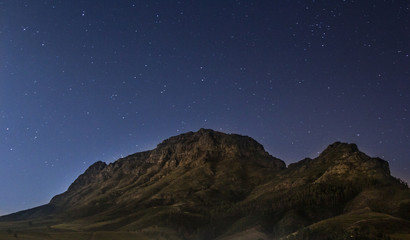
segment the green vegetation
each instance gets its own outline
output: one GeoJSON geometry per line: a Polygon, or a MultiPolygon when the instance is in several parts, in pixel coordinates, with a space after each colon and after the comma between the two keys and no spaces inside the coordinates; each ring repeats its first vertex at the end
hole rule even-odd
{"type": "Polygon", "coordinates": [[[352,212],[335,217],[327,219],[311,225],[300,230],[295,233],[288,236],[284,239],[289,240],[310,239],[315,240],[330,239],[335,240],[350,239],[371,240],[369,239],[381,240],[394,239],[401,234],[407,235],[410,228],[410,223],[402,219],[394,217],[390,215],[371,211],[369,208],[364,209],[352,212]]]}

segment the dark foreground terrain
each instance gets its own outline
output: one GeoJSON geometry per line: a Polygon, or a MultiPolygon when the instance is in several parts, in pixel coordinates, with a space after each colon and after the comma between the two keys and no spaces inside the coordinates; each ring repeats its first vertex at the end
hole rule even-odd
{"type": "Polygon", "coordinates": [[[202,129],[197,132],[191,132],[167,139],[153,150],[134,154],[110,164],[96,162],[74,181],[67,191],[54,197],[48,204],[35,208],[0,217],[0,239],[25,239],[29,240],[68,239],[86,240],[145,239],[287,239],[410,239],[410,190],[406,184],[390,175],[388,163],[382,159],[370,157],[359,151],[356,145],[337,142],[329,146],[315,159],[307,158],[286,167],[283,161],[269,155],[259,143],[248,137],[202,129]]]}

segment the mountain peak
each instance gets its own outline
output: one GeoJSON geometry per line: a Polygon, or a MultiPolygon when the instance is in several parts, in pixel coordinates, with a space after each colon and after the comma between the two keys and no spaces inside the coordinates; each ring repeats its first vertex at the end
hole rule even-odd
{"type": "Polygon", "coordinates": [[[356,144],[336,142],[327,147],[320,155],[317,160],[321,167],[325,167],[326,171],[322,175],[316,182],[324,182],[329,181],[329,179],[339,178],[349,179],[360,178],[364,176],[375,179],[386,179],[390,174],[389,166],[387,162],[379,158],[372,158],[359,150],[356,144]]]}
{"type": "MultiPolygon", "coordinates": [[[[52,204],[66,208],[77,209],[90,207],[81,199],[91,199],[102,193],[95,191],[88,190],[106,188],[109,193],[115,196],[120,193],[115,192],[122,187],[127,188],[129,183],[139,187],[151,184],[167,184],[171,190],[160,190],[164,193],[171,191],[174,197],[155,196],[162,201],[175,201],[181,197],[173,192],[178,188],[183,193],[188,185],[179,174],[185,172],[185,177],[192,176],[205,179],[200,187],[206,189],[219,189],[224,188],[228,185],[238,184],[236,175],[240,173],[242,182],[253,181],[252,185],[246,182],[246,191],[250,191],[255,184],[265,178],[265,174],[252,175],[254,171],[259,172],[275,172],[285,169],[286,165],[283,161],[272,156],[264,150],[263,146],[250,137],[236,134],[228,134],[203,128],[195,132],[189,132],[168,138],[159,144],[155,149],[141,153],[133,154],[109,164],[99,161],[90,166],[85,172],[78,177],[65,193],[58,195],[51,200],[52,204]],[[246,180],[248,177],[254,180],[246,180]]],[[[148,203],[152,200],[144,200],[148,203]]]]}
{"type": "Polygon", "coordinates": [[[216,132],[216,131],[212,129],[201,128],[196,132],[199,133],[203,133],[216,132]]]}
{"type": "Polygon", "coordinates": [[[356,144],[350,143],[346,143],[337,141],[337,142],[334,143],[329,145],[321,154],[321,156],[327,155],[330,154],[350,154],[358,152],[360,152],[356,144]]]}
{"type": "Polygon", "coordinates": [[[215,148],[213,147],[222,148],[235,145],[241,147],[249,147],[263,151],[264,151],[264,147],[252,138],[250,137],[237,134],[230,134],[212,130],[213,129],[206,129],[202,128],[195,132],[189,132],[185,133],[175,136],[169,138],[160,143],[157,147],[160,148],[172,145],[187,144],[192,144],[196,142],[201,145],[201,148],[215,148]]]}
{"type": "Polygon", "coordinates": [[[216,159],[222,159],[221,156],[225,156],[226,158],[239,160],[242,159],[248,159],[266,167],[272,167],[278,169],[283,169],[286,167],[284,162],[282,160],[272,157],[267,153],[262,145],[252,138],[250,137],[237,134],[230,134],[202,128],[195,132],[189,132],[171,137],[158,144],[157,148],[152,151],[162,156],[165,152],[169,157],[174,154],[179,155],[190,155],[194,153],[195,157],[187,160],[190,162],[196,162],[202,158],[197,156],[207,156],[207,158],[211,156],[216,159]],[[248,157],[252,154],[254,157],[250,158],[248,157]]]}

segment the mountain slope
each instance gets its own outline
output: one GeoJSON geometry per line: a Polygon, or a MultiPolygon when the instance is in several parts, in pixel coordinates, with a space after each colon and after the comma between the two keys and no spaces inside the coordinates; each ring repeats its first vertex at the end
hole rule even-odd
{"type": "MultiPolygon", "coordinates": [[[[168,239],[219,239],[262,238],[267,239],[287,236],[292,239],[302,239],[307,229],[327,229],[322,226],[332,225],[337,216],[349,216],[358,212],[358,218],[366,222],[366,226],[377,226],[378,222],[365,220],[376,214],[387,216],[384,221],[402,224],[401,234],[410,233],[410,189],[390,175],[388,163],[382,159],[370,157],[359,151],[356,145],[337,142],[329,146],[316,159],[305,159],[286,167],[284,162],[268,154],[261,145],[251,138],[234,134],[226,134],[201,128],[198,132],[191,132],[167,139],[161,143],[153,150],[134,154],[111,163],[96,162],[74,181],[67,191],[54,197],[47,205],[6,216],[0,217],[0,228],[11,221],[24,232],[33,228],[17,224],[25,221],[38,222],[38,231],[47,232],[53,231],[96,232],[104,231],[121,232],[135,232],[149,238],[168,239]]],[[[352,224],[340,224],[340,232],[352,228],[352,224]]],[[[385,232],[391,235],[397,232],[393,227],[385,232]]],[[[359,232],[366,228],[357,228],[359,232]]]]}

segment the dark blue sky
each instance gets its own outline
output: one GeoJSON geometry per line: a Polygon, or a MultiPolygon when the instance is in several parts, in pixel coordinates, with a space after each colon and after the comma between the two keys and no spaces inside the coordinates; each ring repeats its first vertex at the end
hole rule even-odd
{"type": "Polygon", "coordinates": [[[379,156],[389,161],[394,176],[410,181],[410,5],[408,1],[318,1],[103,1],[38,1],[0,0],[0,215],[46,203],[53,196],[66,190],[70,183],[91,164],[98,160],[110,162],[128,154],[153,148],[164,139],[188,131],[195,131],[202,127],[251,136],[264,145],[267,151],[289,163],[308,157],[314,157],[329,144],[337,140],[357,143],[361,150],[372,156],[379,156]]]}

